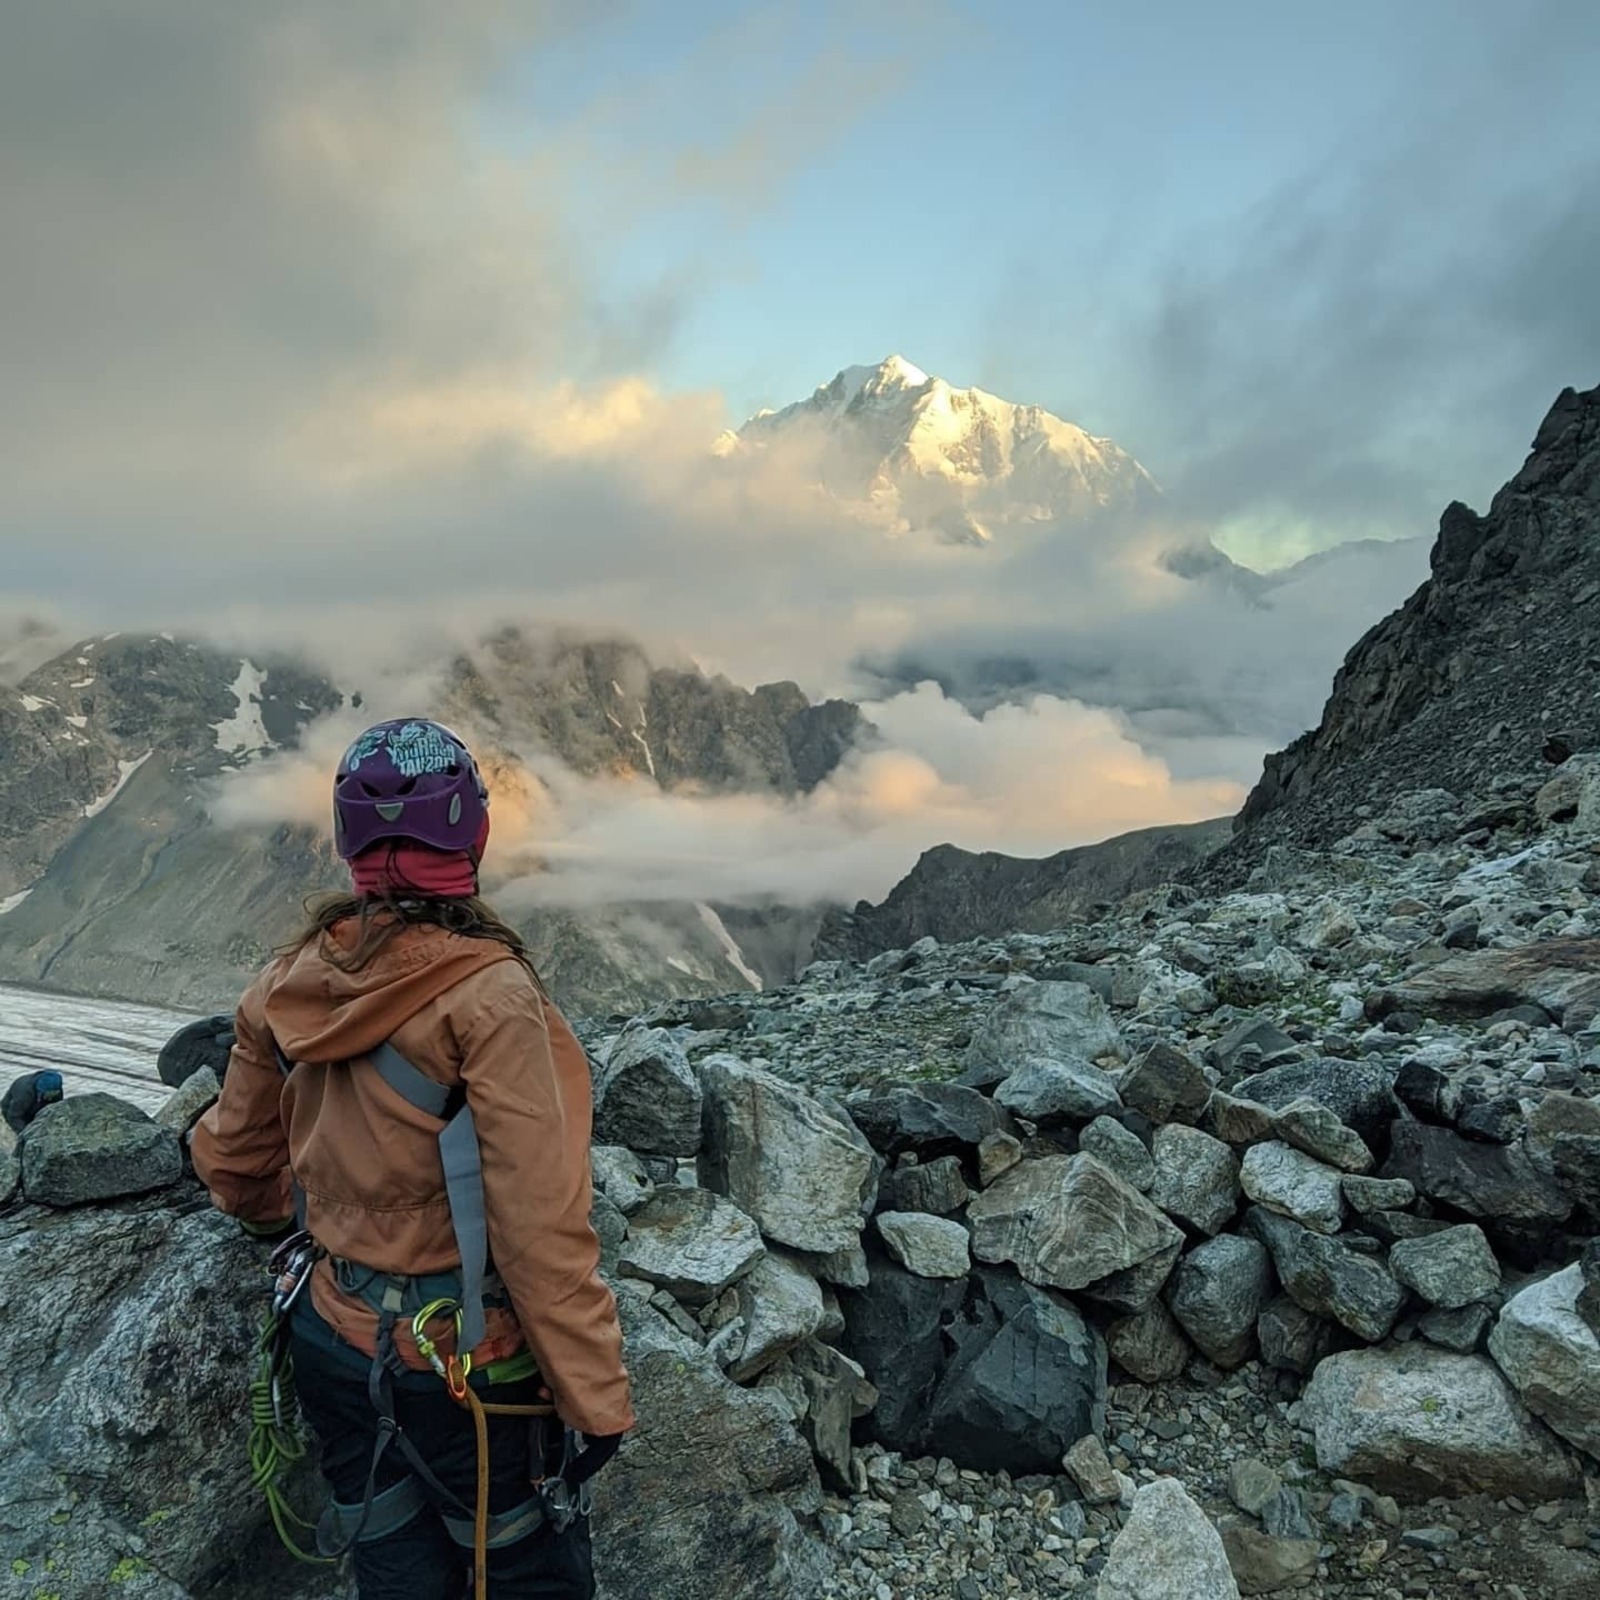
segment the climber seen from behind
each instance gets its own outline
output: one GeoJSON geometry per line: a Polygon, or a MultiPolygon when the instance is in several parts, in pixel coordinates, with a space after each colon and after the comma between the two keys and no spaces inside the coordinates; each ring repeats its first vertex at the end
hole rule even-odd
{"type": "Polygon", "coordinates": [[[196,1127],[192,1156],[216,1204],[258,1234],[299,1228],[276,1303],[301,1407],[317,1436],[334,1503],[317,1532],[324,1556],[350,1549],[362,1600],[457,1600],[472,1587],[499,1600],[593,1596],[586,1485],[634,1423],[614,1298],[598,1274],[598,1242],[589,1222],[591,1095],[586,1056],[534,970],[519,936],[478,897],[478,870],[489,832],[488,792],[472,755],[450,729],[417,718],[375,725],[345,752],[334,782],[335,845],[350,869],[354,892],[320,903],[298,943],[268,966],[242,999],[222,1096],[196,1127]]]}

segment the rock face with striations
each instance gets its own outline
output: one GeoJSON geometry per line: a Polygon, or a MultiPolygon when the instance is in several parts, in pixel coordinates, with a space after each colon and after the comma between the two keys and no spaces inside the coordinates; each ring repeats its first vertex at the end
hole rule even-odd
{"type": "Polygon", "coordinates": [[[1240,881],[1275,842],[1324,846],[1350,832],[1361,819],[1356,810],[1368,797],[1430,787],[1471,792],[1485,768],[1542,745],[1548,729],[1559,728],[1577,750],[1600,748],[1600,709],[1587,672],[1571,670],[1600,645],[1589,603],[1600,575],[1600,388],[1561,393],[1541,425],[1523,469],[1496,494],[1486,515],[1452,503],[1441,518],[1428,581],[1352,649],[1337,676],[1321,724],[1266,762],[1265,772],[1238,816],[1236,840],[1207,861],[1200,876],[1211,882],[1240,881]]]}

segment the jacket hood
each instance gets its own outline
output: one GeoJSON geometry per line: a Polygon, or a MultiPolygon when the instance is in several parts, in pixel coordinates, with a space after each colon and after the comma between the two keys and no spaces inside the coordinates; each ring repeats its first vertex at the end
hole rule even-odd
{"type": "Polygon", "coordinates": [[[346,972],[332,957],[352,952],[360,935],[359,921],[350,919],[286,957],[270,981],[265,1001],[266,1021],[281,1050],[297,1062],[330,1063],[362,1056],[382,1043],[433,999],[480,970],[515,957],[510,949],[494,940],[464,937],[430,925],[411,924],[396,929],[365,966],[346,972]]]}

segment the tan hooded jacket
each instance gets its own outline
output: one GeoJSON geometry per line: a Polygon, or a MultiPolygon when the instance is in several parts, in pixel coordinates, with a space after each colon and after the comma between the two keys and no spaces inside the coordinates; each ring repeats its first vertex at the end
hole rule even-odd
{"type": "MultiPolygon", "coordinates": [[[[530,1346],[565,1423],[590,1435],[624,1433],[634,1422],[614,1297],[598,1275],[599,1246],[589,1222],[591,1093],[587,1059],[564,1019],[505,945],[420,924],[398,928],[366,966],[348,973],[329,959],[321,940],[271,964],[240,1000],[235,1043],[220,1099],[198,1123],[191,1146],[196,1169],[220,1209],[252,1224],[278,1221],[293,1213],[290,1168],[305,1194],[307,1227],[329,1254],[389,1273],[438,1273],[459,1265],[437,1141],[442,1122],[399,1097],[363,1056],[386,1039],[424,1075],[465,1090],[480,1141],[490,1253],[513,1308],[487,1310],[488,1336],[473,1354],[478,1365],[530,1346]],[[285,1080],[273,1050],[274,1039],[297,1069],[285,1080]]],[[[315,1307],[343,1338],[371,1354],[378,1319],[365,1304],[341,1292],[325,1259],[310,1284],[315,1307]]],[[[408,1365],[424,1367],[403,1320],[395,1340],[408,1365]]],[[[348,951],[359,931],[353,919],[325,937],[348,951]]]]}

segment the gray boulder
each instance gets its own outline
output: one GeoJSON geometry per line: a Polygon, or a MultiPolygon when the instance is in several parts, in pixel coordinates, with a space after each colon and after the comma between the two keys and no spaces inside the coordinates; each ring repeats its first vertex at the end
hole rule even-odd
{"type": "Polygon", "coordinates": [[[1109,1358],[1137,1381],[1150,1384],[1168,1381],[1181,1375],[1187,1366],[1192,1351],[1182,1330],[1165,1303],[1157,1299],[1142,1312],[1113,1321],[1105,1333],[1109,1358]]]}
{"type": "Polygon", "coordinates": [[[1105,1345],[1076,1309],[1063,1300],[1002,1272],[980,1270],[973,1279],[974,1294],[946,1331],[954,1351],[931,1396],[920,1447],[923,1454],[942,1455],[972,1469],[1018,1473],[1057,1471],[1063,1454],[1078,1437],[1104,1429],[1107,1373],[1105,1345]]]}
{"type": "Polygon", "coordinates": [[[170,1131],[181,1140],[220,1095],[221,1085],[217,1075],[208,1067],[201,1066],[187,1076],[155,1113],[156,1123],[170,1131]]]}
{"type": "Polygon", "coordinates": [[[1314,1232],[1293,1221],[1257,1207],[1249,1215],[1250,1230],[1266,1244],[1285,1291],[1308,1312],[1339,1324],[1371,1343],[1387,1338],[1405,1301],[1405,1291],[1381,1262],[1339,1241],[1314,1232]]]}
{"type": "Polygon", "coordinates": [[[1079,1148],[1082,1153],[1092,1155],[1134,1188],[1147,1193],[1155,1180],[1155,1164],[1151,1152],[1140,1138],[1121,1123],[1108,1116],[1101,1116],[1090,1122],[1079,1134],[1079,1148]]]}
{"type": "Polygon", "coordinates": [[[1366,1173],[1375,1165],[1372,1153],[1360,1136],[1342,1122],[1335,1112],[1306,1097],[1291,1102],[1277,1113],[1277,1130],[1282,1140],[1317,1160],[1346,1173],[1366,1173]]]}
{"type": "Polygon", "coordinates": [[[1499,1265],[1483,1231],[1473,1224],[1464,1224],[1419,1238],[1395,1242],[1390,1251],[1390,1268],[1397,1280],[1411,1289],[1431,1305],[1452,1311],[1497,1295],[1502,1278],[1499,1265]]]}
{"type": "Polygon", "coordinates": [[[875,1219],[878,1231],[890,1256],[913,1273],[932,1278],[964,1278],[971,1266],[968,1232],[958,1222],[921,1213],[899,1212],[880,1212],[875,1219]]]}
{"type": "Polygon", "coordinates": [[[1122,1075],[1118,1089],[1124,1102],[1157,1125],[1171,1122],[1194,1123],[1205,1109],[1213,1089],[1199,1063],[1184,1052],[1166,1043],[1157,1043],[1144,1051],[1122,1075]]]}
{"type": "Polygon", "coordinates": [[[1411,1498],[1478,1492],[1497,1496],[1516,1495],[1538,1500],[1559,1498],[1577,1488],[1577,1473],[1556,1439],[1528,1412],[1497,1368],[1482,1357],[1449,1353],[1420,1341],[1403,1346],[1346,1351],[1329,1357],[1318,1366],[1302,1400],[1303,1420],[1314,1432],[1318,1465],[1323,1471],[1369,1484],[1381,1492],[1411,1498]]]}
{"type": "Polygon", "coordinates": [[[1449,1310],[1434,1308],[1419,1318],[1418,1331],[1423,1337],[1444,1348],[1462,1353],[1471,1353],[1483,1347],[1486,1337],[1495,1321],[1495,1317],[1489,1306],[1480,1302],[1459,1309],[1449,1310]]]}
{"type": "Polygon", "coordinates": [[[1084,1060],[1035,1057],[1025,1059],[994,1091],[995,1100],[1012,1112],[1038,1124],[1067,1122],[1082,1123],[1119,1108],[1121,1104],[1115,1084],[1108,1074],[1084,1060]]]}
{"type": "Polygon", "coordinates": [[[870,1413],[877,1401],[877,1392],[858,1364],[819,1339],[808,1339],[786,1353],[781,1362],[797,1383],[806,1403],[800,1427],[829,1483],[838,1490],[849,1491],[853,1486],[851,1478],[852,1434],[854,1423],[870,1413]]]}
{"type": "Polygon", "coordinates": [[[739,1356],[728,1367],[729,1376],[741,1384],[749,1381],[794,1346],[812,1337],[822,1325],[824,1313],[821,1287],[807,1271],[779,1252],[768,1252],[735,1284],[739,1310],[745,1333],[739,1356]]]}
{"type": "Polygon", "coordinates": [[[21,1180],[21,1168],[13,1148],[0,1149],[0,1206],[7,1205],[20,1188],[21,1180]]]}
{"type": "Polygon", "coordinates": [[[1257,1351],[1257,1323],[1272,1293],[1272,1273],[1267,1250],[1258,1240],[1229,1235],[1203,1242],[1179,1263],[1167,1298],[1173,1317],[1199,1349],[1220,1368],[1233,1369],[1247,1362],[1257,1351]]]}
{"type": "Polygon", "coordinates": [[[22,1187],[29,1201],[54,1207],[66,1207],[146,1193],[173,1185],[184,1173],[177,1136],[135,1107],[100,1092],[70,1097],[43,1109],[31,1124],[21,1147],[22,1187]]]}
{"type": "Polygon", "coordinates": [[[1558,1433],[1591,1456],[1600,1459],[1600,1338],[1576,1309],[1583,1282],[1579,1266],[1575,1264],[1523,1289],[1505,1305],[1489,1339],[1489,1352],[1529,1408],[1558,1433]]]}
{"type": "Polygon", "coordinates": [[[1029,1282],[1066,1290],[1083,1289],[1181,1247],[1183,1234],[1149,1201],[1093,1157],[1081,1154],[1027,1161],[1005,1173],[971,1202],[967,1212],[973,1228],[972,1253],[981,1262],[1013,1262],[1029,1282]]]}
{"type": "Polygon", "coordinates": [[[850,1102],[847,1112],[875,1150],[892,1159],[910,1150],[924,1160],[945,1155],[964,1155],[977,1151],[986,1140],[997,1135],[1014,1136],[1018,1129],[1009,1113],[973,1088],[954,1083],[925,1083],[897,1088],[850,1102]]]}
{"type": "Polygon", "coordinates": [[[941,1217],[960,1210],[971,1198],[959,1161],[955,1156],[942,1156],[925,1163],[913,1161],[911,1165],[901,1165],[884,1174],[879,1186],[878,1203],[880,1210],[920,1212],[941,1217]]]}
{"type": "Polygon", "coordinates": [[[1263,1309],[1256,1329],[1263,1363],[1269,1367],[1306,1376],[1335,1348],[1336,1331],[1332,1324],[1308,1311],[1287,1296],[1278,1296],[1263,1309]]]}
{"type": "Polygon", "coordinates": [[[618,1251],[619,1271],[664,1288],[675,1298],[689,1305],[705,1305],[754,1268],[766,1252],[756,1224],[735,1205],[706,1189],[667,1186],[659,1189],[629,1220],[628,1235],[618,1251]]]}
{"type": "Polygon", "coordinates": [[[640,1153],[689,1158],[699,1151],[702,1134],[702,1093],[682,1046],[669,1032],[658,1028],[630,1028],[617,1037],[595,1082],[595,1134],[602,1143],[620,1145],[640,1153]]]}
{"type": "Polygon", "coordinates": [[[878,1178],[879,1164],[871,1148],[846,1113],[730,1056],[718,1055],[701,1064],[706,1127],[699,1171],[705,1187],[730,1198],[756,1222],[765,1236],[798,1250],[823,1254],[855,1247],[878,1178]]]}
{"type": "Polygon", "coordinates": [[[1209,1236],[1217,1234],[1233,1216],[1238,1206],[1240,1162],[1228,1145],[1195,1128],[1175,1123],[1158,1128],[1153,1139],[1154,1180],[1149,1190],[1150,1200],[1172,1218],[1189,1228],[1209,1236]]]}
{"type": "Polygon", "coordinates": [[[642,1161],[627,1148],[620,1146],[595,1145],[591,1147],[591,1164],[594,1184],[624,1217],[638,1210],[654,1193],[654,1185],[642,1161]]]}
{"type": "Polygon", "coordinates": [[[1325,1057],[1279,1065],[1243,1079],[1231,1091],[1237,1098],[1254,1101],[1278,1112],[1303,1097],[1331,1110],[1345,1124],[1353,1128],[1369,1146],[1382,1144],[1389,1125],[1399,1108],[1393,1092],[1393,1070],[1374,1062],[1325,1057]]]}
{"type": "Polygon", "coordinates": [[[1003,1081],[1029,1057],[1097,1061],[1105,1058],[1126,1059],[1127,1047],[1105,1001],[1086,985],[1068,982],[1044,982],[1025,985],[990,1009],[975,1031],[967,1053],[963,1080],[981,1088],[1003,1081]]]}
{"type": "Polygon", "coordinates": [[[820,1498],[812,1456],[776,1395],[729,1384],[710,1357],[633,1296],[620,1296],[625,1350],[639,1421],[617,1458],[595,1479],[595,1520],[606,1532],[594,1545],[600,1591],[617,1600],[656,1600],[665,1593],[684,1600],[736,1600],[751,1593],[800,1600],[816,1594],[827,1568],[825,1553],[796,1517],[813,1511],[820,1498]]]}
{"type": "Polygon", "coordinates": [[[1234,1521],[1221,1529],[1224,1547],[1241,1596],[1252,1596],[1305,1587],[1316,1582],[1322,1545],[1316,1537],[1283,1537],[1234,1521]]]}
{"type": "Polygon", "coordinates": [[[1268,1209],[1327,1235],[1338,1232],[1345,1211],[1340,1173],[1280,1140],[1251,1146],[1245,1153],[1240,1170],[1240,1182],[1246,1195],[1268,1209]]]}
{"type": "Polygon", "coordinates": [[[1351,1209],[1362,1214],[1385,1211],[1400,1211],[1413,1204],[1417,1198],[1415,1188],[1408,1180],[1379,1178],[1347,1174],[1342,1181],[1344,1199],[1351,1209]]]}
{"type": "Polygon", "coordinates": [[[1160,1478],[1138,1489],[1129,1517],[1115,1540],[1096,1590],[1096,1600],[1239,1600],[1239,1592],[1218,1530],[1175,1478],[1160,1478]]]}

